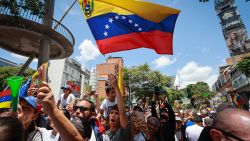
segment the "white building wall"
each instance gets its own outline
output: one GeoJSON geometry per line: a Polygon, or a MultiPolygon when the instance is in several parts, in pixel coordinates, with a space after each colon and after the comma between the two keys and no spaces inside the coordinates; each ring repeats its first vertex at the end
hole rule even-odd
{"type": "Polygon", "coordinates": [[[65,62],[65,59],[62,59],[58,60],[51,60],[50,63],[48,71],[49,84],[51,88],[54,95],[55,100],[57,101],[59,98],[61,87],[62,86],[64,81],[63,74],[65,62]]]}
{"type": "Polygon", "coordinates": [[[84,84],[85,80],[85,76],[83,74],[82,76],[81,79],[82,77],[81,82],[81,97],[80,95],[81,99],[85,93],[86,89],[85,91],[85,82],[84,84]]]}
{"type": "Polygon", "coordinates": [[[89,85],[91,86],[92,90],[93,91],[97,91],[97,81],[98,83],[97,78],[97,74],[96,69],[92,69],[90,75],[89,85]]]}
{"type": "Polygon", "coordinates": [[[60,94],[64,93],[63,92],[60,87],[65,85],[67,81],[76,81],[80,82],[81,89],[80,93],[81,95],[84,90],[84,86],[89,83],[89,80],[90,74],[89,70],[81,68],[81,64],[76,61],[76,60],[69,58],[65,59],[57,60],[52,60],[50,61],[49,72],[49,83],[54,94],[54,95],[56,102],[59,98],[60,94]],[[87,75],[86,77],[84,76],[87,75]]]}

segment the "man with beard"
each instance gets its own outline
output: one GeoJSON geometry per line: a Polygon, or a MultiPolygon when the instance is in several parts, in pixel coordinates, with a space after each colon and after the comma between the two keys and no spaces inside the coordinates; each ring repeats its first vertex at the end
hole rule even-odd
{"type": "Polygon", "coordinates": [[[96,120],[97,119],[93,118],[93,113],[95,113],[95,106],[93,102],[86,100],[82,100],[78,102],[74,108],[76,109],[76,111],[75,115],[76,115],[75,119],[73,119],[73,123],[77,123],[77,121],[81,121],[83,126],[84,127],[82,131],[84,132],[83,134],[91,141],[102,141],[102,135],[99,130],[97,125],[96,124],[96,120]]]}

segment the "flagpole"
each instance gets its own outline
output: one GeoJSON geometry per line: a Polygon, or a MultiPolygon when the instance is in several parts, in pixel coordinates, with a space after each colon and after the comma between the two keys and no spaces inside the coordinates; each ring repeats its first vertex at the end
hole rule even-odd
{"type": "Polygon", "coordinates": [[[103,56],[105,60],[106,62],[107,60],[107,59],[105,55],[105,53],[103,56]]]}
{"type": "Polygon", "coordinates": [[[55,30],[65,17],[72,8],[77,1],[78,0],[75,0],[67,10],[59,21],[54,27],[53,29],[55,30]]]}

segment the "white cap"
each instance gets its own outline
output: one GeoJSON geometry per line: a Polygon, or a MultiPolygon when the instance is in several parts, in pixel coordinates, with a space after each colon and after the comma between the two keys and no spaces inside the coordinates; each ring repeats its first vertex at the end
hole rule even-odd
{"type": "Polygon", "coordinates": [[[180,117],[176,116],[175,119],[177,121],[182,121],[182,119],[180,117]]]}

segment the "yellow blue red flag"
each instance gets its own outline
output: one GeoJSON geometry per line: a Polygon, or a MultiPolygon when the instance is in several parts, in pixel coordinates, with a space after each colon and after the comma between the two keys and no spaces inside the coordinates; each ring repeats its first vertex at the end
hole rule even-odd
{"type": "Polygon", "coordinates": [[[96,41],[100,51],[103,54],[114,52],[139,48],[143,47],[155,50],[158,54],[173,54],[173,44],[172,46],[173,38],[173,34],[175,25],[178,15],[180,11],[179,10],[151,3],[137,0],[79,0],[79,2],[88,24],[96,41]]]}
{"type": "Polygon", "coordinates": [[[11,96],[11,91],[9,90],[4,91],[0,92],[0,108],[11,108],[11,99],[12,101],[11,96]]]}

